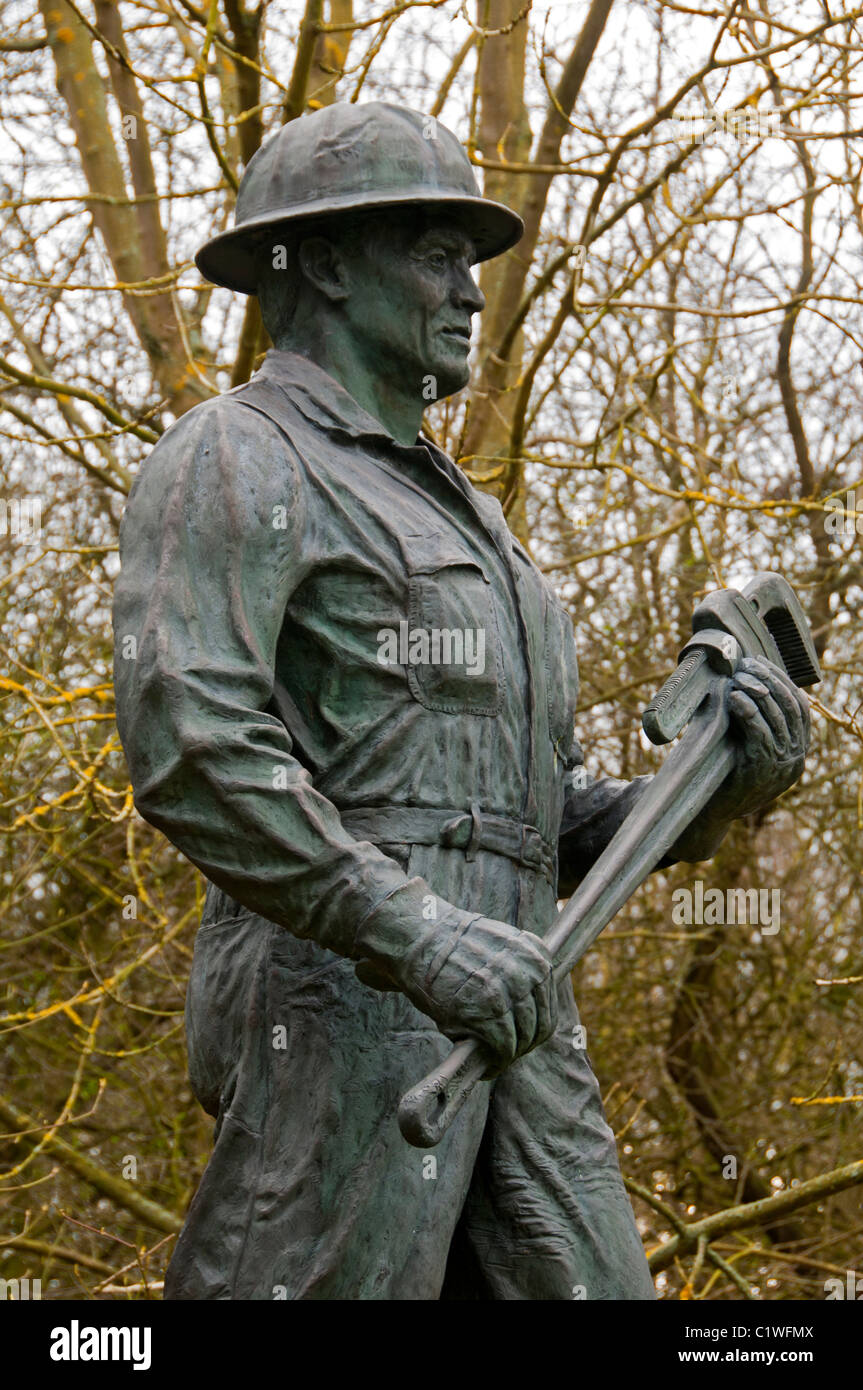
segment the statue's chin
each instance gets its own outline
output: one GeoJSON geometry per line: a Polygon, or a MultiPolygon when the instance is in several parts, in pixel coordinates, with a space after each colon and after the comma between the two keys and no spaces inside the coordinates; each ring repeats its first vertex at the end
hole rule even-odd
{"type": "Polygon", "coordinates": [[[470,372],[466,361],[462,368],[449,368],[445,371],[438,371],[436,375],[437,391],[437,399],[443,399],[463,389],[468,383],[470,379],[470,372]]]}

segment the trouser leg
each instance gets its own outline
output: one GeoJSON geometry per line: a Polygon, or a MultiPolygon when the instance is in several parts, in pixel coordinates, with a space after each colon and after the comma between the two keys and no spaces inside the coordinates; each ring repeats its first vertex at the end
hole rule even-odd
{"type": "Polygon", "coordinates": [[[576,1047],[578,1016],[568,981],[561,992],[561,1022],[554,1037],[516,1063],[494,1083],[485,1133],[454,1243],[442,1297],[524,1300],[650,1300],[656,1296],[629,1198],[621,1178],[613,1135],[604,1116],[598,1086],[583,1048],[576,1047]]]}
{"type": "Polygon", "coordinates": [[[444,1141],[428,1155],[405,1144],[395,1119],[401,1094],[446,1056],[451,1044],[401,994],[375,992],[357,982],[351,964],[249,916],[244,921],[212,925],[199,932],[187,1011],[191,1073],[197,1094],[212,1105],[218,1096],[219,1116],[214,1149],[180,1237],[165,1286],[167,1299],[438,1299],[450,1243],[467,1192],[484,1125],[489,1093],[480,1087],[444,1141]]]}

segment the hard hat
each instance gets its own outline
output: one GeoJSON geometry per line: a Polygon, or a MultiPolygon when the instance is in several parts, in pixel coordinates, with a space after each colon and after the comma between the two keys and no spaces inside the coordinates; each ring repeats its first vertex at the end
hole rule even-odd
{"type": "Polygon", "coordinates": [[[516,244],[524,230],[521,218],[510,209],[481,195],[467,154],[453,133],[432,117],[397,105],[378,101],[360,104],[336,103],[290,121],[257,150],[244,172],[237,196],[234,227],[209,240],[194,257],[199,270],[209,281],[250,295],[256,292],[255,253],[265,231],[279,224],[345,213],[420,205],[434,208],[463,226],[474,243],[477,261],[487,260],[516,244]]]}

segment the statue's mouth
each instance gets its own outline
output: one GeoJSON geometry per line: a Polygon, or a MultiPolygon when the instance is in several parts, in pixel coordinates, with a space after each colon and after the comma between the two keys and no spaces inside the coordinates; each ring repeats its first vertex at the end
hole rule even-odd
{"type": "Polygon", "coordinates": [[[456,338],[463,343],[470,343],[471,331],[469,327],[450,326],[442,329],[441,334],[456,338]]]}

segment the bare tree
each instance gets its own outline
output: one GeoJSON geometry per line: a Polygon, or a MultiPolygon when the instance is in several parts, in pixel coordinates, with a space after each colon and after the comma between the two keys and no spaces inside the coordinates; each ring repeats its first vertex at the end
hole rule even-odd
{"type": "Polygon", "coordinates": [[[203,283],[192,265],[197,245],[229,221],[242,171],[266,135],[318,105],[382,97],[437,114],[463,137],[486,192],[519,210],[527,228],[521,245],[481,270],[487,304],[468,391],[429,410],[428,427],[481,487],[493,492],[572,612],[584,663],[579,728],[591,771],[631,777],[659,765],[639,731],[640,710],[673,666],[698,595],[764,568],[782,569],[804,597],[826,675],[814,701],[817,743],[805,780],[765,814],[738,825],[711,866],[679,865],[652,878],[575,972],[575,986],[661,1295],[712,1299],[817,1297],[859,1252],[859,1151],[853,1126],[863,1099],[859,901],[863,815],[863,725],[854,681],[861,662],[861,186],[860,11],[803,0],[795,7],[592,0],[539,5],[510,0],[306,0],[305,5],[164,0],[8,0],[3,38],[0,311],[0,549],[2,880],[1,1275],[42,1277],[46,1296],[158,1296],[162,1269],[208,1150],[209,1130],[185,1083],[181,1006],[202,890],[201,877],[135,815],[112,717],[109,608],[121,507],[148,449],[183,411],[252,374],[268,344],[257,307],[203,283]],[[757,908],[742,921],[702,906],[740,889],[757,908]]]}

